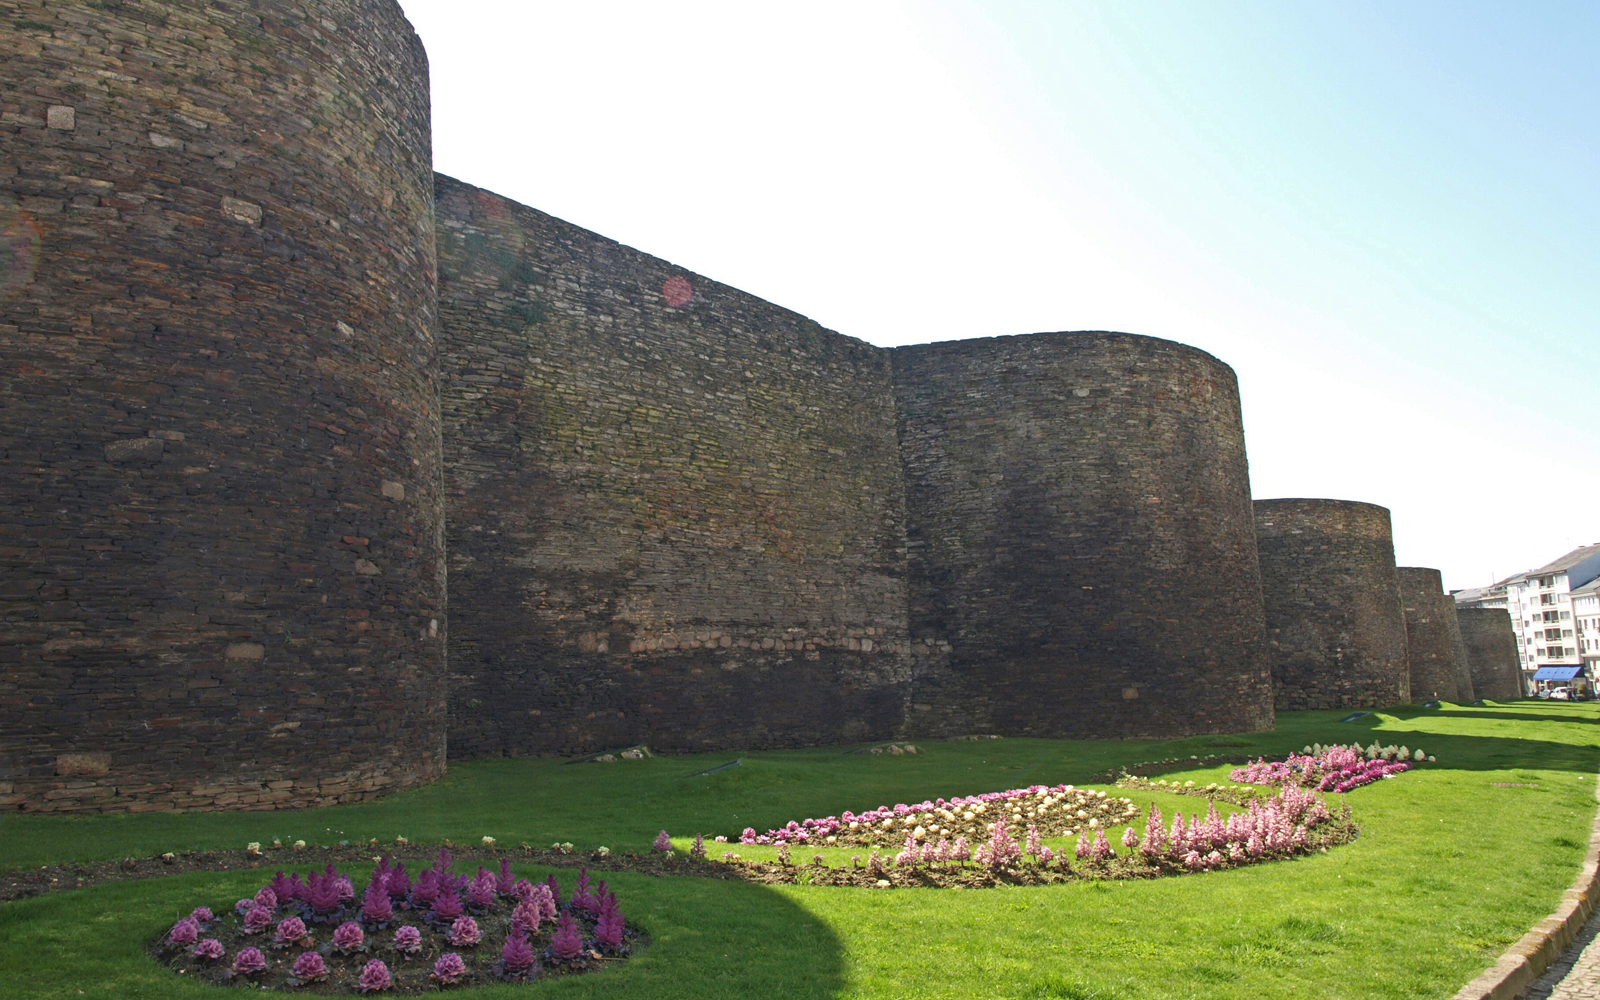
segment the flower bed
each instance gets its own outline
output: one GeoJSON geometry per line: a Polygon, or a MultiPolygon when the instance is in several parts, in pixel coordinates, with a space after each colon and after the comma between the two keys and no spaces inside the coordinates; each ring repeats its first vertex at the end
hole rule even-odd
{"type": "MultiPolygon", "coordinates": [[[[1268,798],[1251,798],[1246,809],[1223,818],[1212,801],[1204,817],[1175,815],[1169,829],[1157,804],[1150,807],[1141,836],[1131,825],[1112,841],[1107,828],[1138,814],[1131,801],[1068,786],[1042,786],[913,806],[884,807],[851,819],[852,814],[794,823],[759,836],[747,828],[743,843],[777,843],[778,864],[747,862],[729,850],[721,860],[762,881],[887,887],[899,885],[975,886],[1005,883],[1047,883],[1074,879],[1143,878],[1233,867],[1318,851],[1353,839],[1358,833],[1347,808],[1335,817],[1317,793],[1289,784],[1268,798]],[[795,863],[793,848],[806,842],[866,844],[869,857],[853,856],[848,867],[831,867],[820,854],[808,865],[795,863]],[[1071,859],[1044,843],[1045,836],[1077,835],[1071,859]],[[904,838],[897,851],[888,855],[875,844],[885,833],[904,838]],[[973,848],[960,830],[970,829],[984,823],[982,836],[973,848]],[[959,826],[928,827],[954,815],[959,826]]],[[[705,859],[704,838],[697,836],[691,859],[705,859]]],[[[655,844],[658,851],[671,851],[665,830],[655,844]]]]}
{"type": "Polygon", "coordinates": [[[913,805],[882,806],[857,815],[847,810],[840,815],[794,821],[761,834],[747,827],[739,839],[740,843],[828,846],[871,846],[885,842],[898,844],[907,837],[920,846],[942,839],[950,841],[949,851],[959,851],[958,844],[979,845],[989,834],[997,820],[1036,828],[1042,837],[1068,836],[1082,829],[1095,830],[1136,817],[1138,808],[1127,798],[1107,797],[1105,793],[1067,786],[1037,786],[949,799],[942,798],[913,805]]]}
{"type": "Polygon", "coordinates": [[[1273,793],[1267,788],[1254,785],[1220,785],[1213,783],[1201,786],[1192,781],[1179,782],[1133,775],[1125,775],[1117,781],[1117,787],[1162,792],[1226,802],[1234,805],[1248,806],[1250,802],[1270,797],[1273,793]]]}
{"type": "Polygon", "coordinates": [[[512,875],[509,860],[502,857],[498,873],[480,866],[474,875],[454,872],[450,851],[442,848],[431,866],[423,867],[413,880],[403,865],[382,858],[358,899],[352,880],[329,864],[302,877],[280,871],[254,895],[218,912],[202,906],[176,923],[154,946],[154,954],[177,972],[218,983],[247,982],[257,987],[325,992],[415,993],[453,986],[529,980],[543,975],[575,973],[626,958],[638,933],[627,927],[615,895],[583,869],[565,902],[555,875],[538,884],[512,875]]]}
{"type": "Polygon", "coordinates": [[[1230,777],[1232,781],[1256,785],[1296,786],[1314,788],[1320,791],[1342,793],[1410,770],[1415,763],[1433,759],[1419,749],[1414,751],[1404,746],[1380,746],[1374,742],[1370,747],[1314,744],[1305,748],[1303,754],[1291,754],[1282,762],[1268,762],[1263,758],[1232,771],[1230,777]]]}

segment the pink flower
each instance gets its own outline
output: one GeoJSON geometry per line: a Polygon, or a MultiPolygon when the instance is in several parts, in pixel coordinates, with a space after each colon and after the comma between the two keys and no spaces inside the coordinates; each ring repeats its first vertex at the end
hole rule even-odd
{"type": "Polygon", "coordinates": [[[362,992],[374,992],[388,989],[392,983],[392,977],[385,963],[377,959],[373,959],[364,965],[358,984],[357,989],[362,992]]]}
{"type": "Polygon", "coordinates": [[[445,986],[451,984],[466,974],[465,964],[459,953],[450,952],[442,955],[436,962],[431,977],[445,986]]]}
{"type": "Polygon", "coordinates": [[[450,943],[456,947],[472,946],[479,943],[481,936],[476,920],[469,916],[462,916],[453,922],[449,936],[450,943]]]}
{"type": "Polygon", "coordinates": [[[514,907],[512,915],[512,922],[513,930],[519,932],[536,932],[542,920],[542,914],[538,905],[531,900],[522,900],[514,907]]]}
{"type": "Polygon", "coordinates": [[[205,961],[211,962],[221,959],[226,951],[220,940],[209,938],[200,941],[196,944],[192,952],[195,957],[205,961]]]}
{"type": "Polygon", "coordinates": [[[360,924],[353,921],[346,921],[335,930],[333,937],[333,946],[338,950],[347,952],[354,950],[362,945],[364,941],[364,933],[360,924]]]}
{"type": "Polygon", "coordinates": [[[1191,850],[1184,855],[1183,863],[1192,870],[1197,870],[1201,867],[1202,861],[1201,855],[1197,851],[1191,850]]]}
{"type": "Polygon", "coordinates": [[[231,967],[234,972],[239,975],[248,976],[264,971],[267,967],[267,962],[263,954],[257,947],[246,947],[238,953],[231,967]]]}
{"type": "Polygon", "coordinates": [[[422,944],[421,932],[417,927],[410,925],[405,925],[398,928],[395,932],[393,941],[396,949],[405,954],[414,954],[421,950],[422,944]]]}
{"type": "Polygon", "coordinates": [[[275,943],[282,946],[287,946],[298,941],[306,936],[306,928],[302,919],[295,916],[289,916],[280,921],[275,931],[275,943]]]}
{"type": "Polygon", "coordinates": [[[271,911],[267,908],[256,904],[246,913],[243,924],[245,934],[252,934],[258,933],[264,930],[271,924],[272,916],[271,911]]]}
{"type": "Polygon", "coordinates": [[[296,959],[292,968],[292,975],[303,982],[315,980],[325,977],[327,973],[325,962],[321,955],[315,951],[304,951],[296,959]]]}
{"type": "Polygon", "coordinates": [[[185,917],[176,922],[169,932],[168,943],[174,945],[187,945],[195,943],[198,939],[199,923],[192,917],[185,917]]]}
{"type": "Polygon", "coordinates": [[[201,924],[205,924],[209,923],[215,919],[213,912],[208,907],[201,906],[194,909],[189,916],[201,924]]]}
{"type": "Polygon", "coordinates": [[[672,851],[672,845],[667,831],[662,829],[653,843],[652,850],[656,852],[665,853],[672,851]]]}
{"type": "Polygon", "coordinates": [[[279,900],[274,890],[270,886],[261,888],[255,895],[255,903],[269,910],[273,910],[278,906],[279,900]]]}

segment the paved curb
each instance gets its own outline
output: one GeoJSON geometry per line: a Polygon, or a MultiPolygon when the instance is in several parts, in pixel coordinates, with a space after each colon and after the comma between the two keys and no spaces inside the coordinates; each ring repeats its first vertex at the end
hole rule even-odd
{"type": "MultiPolygon", "coordinates": [[[[1500,956],[1495,964],[1455,994],[1453,1000],[1510,1000],[1523,995],[1535,984],[1541,974],[1561,956],[1582,930],[1600,900],[1600,812],[1597,812],[1591,831],[1590,841],[1579,875],[1554,912],[1535,926],[1500,956]]],[[[1600,801],[1600,784],[1595,797],[1600,801]]]]}

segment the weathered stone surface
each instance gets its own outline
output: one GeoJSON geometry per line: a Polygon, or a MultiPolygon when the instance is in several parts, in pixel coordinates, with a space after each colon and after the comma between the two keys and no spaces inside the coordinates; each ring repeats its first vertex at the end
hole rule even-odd
{"type": "Polygon", "coordinates": [[[906,478],[911,632],[917,674],[907,730],[920,733],[990,732],[1065,737],[1163,736],[1271,728],[1274,709],[1236,378],[1230,368],[1204,352],[1166,340],[1092,331],[979,339],[897,348],[893,354],[906,478]]]}
{"type": "Polygon", "coordinates": [[[444,769],[444,636],[428,629],[444,612],[428,83],[423,48],[391,0],[216,0],[202,4],[21,1],[7,4],[0,36],[0,231],[8,262],[0,293],[0,762],[11,808],[62,810],[265,808],[359,797],[435,778],[444,769]],[[265,782],[293,780],[292,795],[267,795],[265,782]],[[383,573],[358,574],[352,550],[383,573]],[[387,496],[386,482],[407,485],[403,500],[387,496]]]}
{"type": "Polygon", "coordinates": [[[1474,693],[1479,699],[1510,700],[1524,697],[1522,674],[1517,649],[1515,634],[1508,610],[1501,608],[1458,608],[1456,612],[1470,667],[1474,693]]]}
{"type": "Polygon", "coordinates": [[[437,178],[451,597],[451,756],[586,751],[642,742],[663,750],[800,745],[887,737],[900,720],[907,673],[902,482],[888,352],[822,328],[805,318],[485,191],[437,178]]]}
{"type": "Polygon", "coordinates": [[[1397,571],[1406,622],[1411,695],[1413,701],[1441,700],[1460,703],[1471,700],[1470,691],[1462,692],[1459,687],[1456,646],[1452,639],[1452,626],[1455,621],[1454,601],[1443,592],[1441,574],[1437,569],[1414,567],[1399,567],[1397,571]]]}
{"type": "Polygon", "coordinates": [[[1452,651],[1452,664],[1458,697],[1462,702],[1471,701],[1478,697],[1473,684],[1468,651],[1459,622],[1458,611],[1454,600],[1447,595],[1442,604],[1442,611],[1452,651]]]}
{"type": "Polygon", "coordinates": [[[1410,701],[1405,620],[1399,594],[1389,510],[1372,504],[1341,500],[1285,498],[1253,502],[1276,711],[1386,707],[1410,701]]]}

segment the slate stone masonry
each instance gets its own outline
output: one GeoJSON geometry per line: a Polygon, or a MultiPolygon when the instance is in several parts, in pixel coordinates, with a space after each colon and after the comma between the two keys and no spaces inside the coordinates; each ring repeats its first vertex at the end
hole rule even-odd
{"type": "Polygon", "coordinates": [[[483,190],[440,176],[437,182],[452,615],[451,756],[577,752],[638,742],[663,750],[786,746],[886,738],[899,723],[908,679],[903,496],[888,352],[821,328],[813,321],[483,190]]]}
{"type": "Polygon", "coordinates": [[[1511,700],[1525,697],[1516,637],[1508,610],[1501,608],[1472,608],[1458,607],[1456,611],[1470,667],[1475,697],[1499,700],[1511,700]]]}
{"type": "Polygon", "coordinates": [[[1202,351],[1168,341],[1117,333],[1087,332],[976,339],[898,348],[892,351],[907,499],[911,632],[916,661],[907,732],[938,735],[974,731],[1075,738],[1167,736],[1271,728],[1273,713],[1261,592],[1236,378],[1229,367],[1202,351]]]}
{"type": "Polygon", "coordinates": [[[1405,619],[1400,598],[1389,511],[1381,506],[1343,500],[1288,498],[1253,502],[1277,711],[1386,707],[1410,702],[1405,619]]]}
{"type": "Polygon", "coordinates": [[[445,766],[445,641],[440,439],[435,366],[431,147],[426,54],[392,0],[287,0],[83,3],[9,2],[0,31],[0,239],[6,252],[0,291],[0,806],[50,811],[257,808],[345,801],[435,779],[445,766]]]}
{"type": "Polygon", "coordinates": [[[1406,623],[1411,696],[1413,701],[1439,700],[1460,703],[1472,700],[1470,688],[1462,692],[1458,679],[1457,650],[1452,634],[1455,617],[1454,601],[1443,592],[1441,574],[1437,569],[1414,567],[1399,567],[1397,571],[1406,623]]]}

